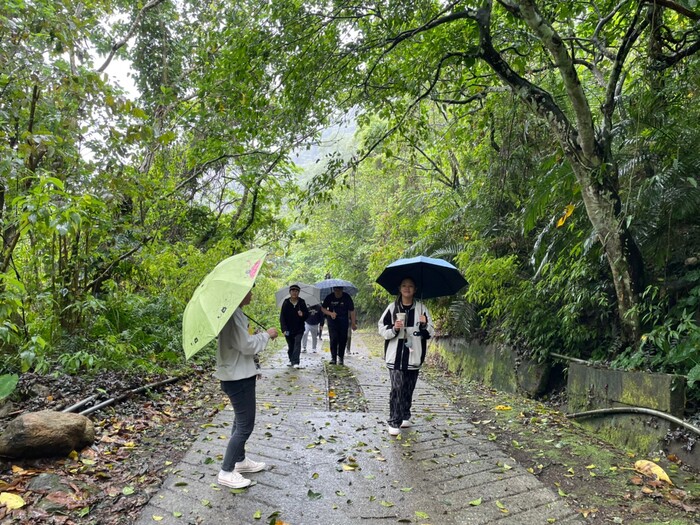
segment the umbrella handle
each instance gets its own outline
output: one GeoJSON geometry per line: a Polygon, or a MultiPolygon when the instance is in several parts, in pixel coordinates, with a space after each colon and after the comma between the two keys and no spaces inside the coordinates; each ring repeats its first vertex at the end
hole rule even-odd
{"type": "Polygon", "coordinates": [[[267,327],[266,327],[262,324],[244,312],[243,312],[245,316],[246,317],[251,321],[260,327],[264,330],[267,330],[267,327]]]}

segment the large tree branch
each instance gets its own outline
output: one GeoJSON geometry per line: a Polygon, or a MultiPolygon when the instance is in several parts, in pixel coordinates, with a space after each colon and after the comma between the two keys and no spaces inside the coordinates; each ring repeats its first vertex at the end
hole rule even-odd
{"type": "Polygon", "coordinates": [[[366,78],[369,79],[378,65],[382,62],[383,58],[389,55],[399,44],[420,34],[429,31],[445,24],[448,24],[457,20],[466,19],[475,19],[477,11],[468,7],[462,11],[458,11],[447,14],[446,13],[459,3],[459,0],[448,5],[436,16],[421,26],[404,31],[393,37],[389,38],[385,41],[386,48],[370,69],[366,78]]]}
{"type": "Polygon", "coordinates": [[[619,84],[621,80],[624,65],[634,44],[648,25],[648,21],[642,18],[642,5],[640,4],[629,26],[617,52],[607,84],[605,98],[602,106],[603,118],[603,135],[607,144],[612,128],[612,117],[616,106],[617,94],[620,88],[619,84]]]}
{"type": "Polygon", "coordinates": [[[575,67],[574,61],[568,51],[561,37],[554,28],[541,14],[533,0],[507,1],[513,12],[518,16],[534,31],[553,58],[559,72],[575,115],[577,126],[579,144],[589,163],[597,163],[600,156],[600,152],[596,139],[593,117],[589,103],[575,67]]]}
{"type": "Polygon", "coordinates": [[[166,0],[150,0],[147,4],[143,6],[137,15],[124,38],[119,42],[112,45],[108,56],[102,66],[98,68],[98,72],[104,72],[111,62],[118,50],[125,45],[133,35],[144,16],[146,12],[164,2],[166,0]]]}
{"type": "Polygon", "coordinates": [[[577,159],[583,165],[587,165],[591,162],[584,158],[577,131],[564,113],[554,100],[550,93],[528,81],[513,70],[493,46],[490,30],[490,6],[480,9],[477,19],[480,35],[480,51],[479,58],[485,61],[502,81],[506,85],[539,116],[545,120],[556,134],[567,156],[577,159]]]}
{"type": "Polygon", "coordinates": [[[674,11],[684,16],[693,20],[700,20],[700,14],[699,14],[684,6],[678,3],[671,0],[643,0],[649,4],[653,4],[665,7],[674,11]]]}
{"type": "Polygon", "coordinates": [[[686,48],[676,53],[671,55],[658,57],[658,62],[650,67],[655,70],[661,71],[670,68],[682,60],[699,52],[700,50],[700,39],[686,48]]]}
{"type": "Polygon", "coordinates": [[[151,235],[146,237],[143,241],[138,242],[134,247],[117,257],[104,268],[97,277],[85,285],[84,290],[93,290],[94,293],[99,289],[100,285],[112,275],[112,271],[118,263],[125,260],[138,251],[144,246],[149,243],[155,238],[151,235]]]}

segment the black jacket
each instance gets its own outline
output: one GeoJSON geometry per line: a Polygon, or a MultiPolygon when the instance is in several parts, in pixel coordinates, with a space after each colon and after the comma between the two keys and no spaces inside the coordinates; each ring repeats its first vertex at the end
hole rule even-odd
{"type": "Polygon", "coordinates": [[[280,312],[280,325],[283,333],[288,331],[291,335],[302,334],[305,330],[305,321],[309,316],[309,311],[305,302],[303,299],[299,298],[296,305],[291,304],[289,297],[283,303],[280,312]],[[297,315],[299,311],[303,312],[301,316],[297,315]]]}

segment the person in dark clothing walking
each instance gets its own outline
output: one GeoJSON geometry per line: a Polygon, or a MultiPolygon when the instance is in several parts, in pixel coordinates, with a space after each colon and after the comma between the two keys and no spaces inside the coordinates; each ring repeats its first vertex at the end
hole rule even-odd
{"type": "Polygon", "coordinates": [[[297,369],[302,368],[300,363],[301,343],[305,328],[305,322],[309,315],[309,311],[305,301],[299,297],[300,288],[297,284],[293,284],[289,288],[290,297],[283,301],[280,311],[280,323],[281,329],[284,334],[288,347],[289,365],[297,369]]]}
{"type": "Polygon", "coordinates": [[[317,342],[320,338],[321,328],[324,322],[324,316],[319,305],[314,305],[309,307],[310,314],[305,323],[305,331],[302,337],[302,353],[307,351],[308,336],[311,335],[312,349],[311,349],[314,354],[317,350],[317,342]]]}
{"type": "Polygon", "coordinates": [[[355,331],[357,327],[355,313],[354,303],[350,295],[344,291],[342,286],[333,288],[333,292],[326,297],[322,304],[321,310],[328,318],[328,332],[330,341],[331,359],[330,363],[343,365],[349,325],[355,331]]]}

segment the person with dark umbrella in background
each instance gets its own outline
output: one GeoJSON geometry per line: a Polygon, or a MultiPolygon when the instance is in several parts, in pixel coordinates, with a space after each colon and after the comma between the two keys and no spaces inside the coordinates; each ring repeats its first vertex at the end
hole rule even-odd
{"type": "Polygon", "coordinates": [[[309,315],[309,311],[305,301],[299,297],[300,287],[296,284],[292,284],[289,288],[290,297],[283,301],[280,311],[280,324],[286,340],[288,348],[289,365],[297,369],[302,368],[300,360],[302,337],[305,330],[305,322],[309,315]]]}
{"type": "Polygon", "coordinates": [[[349,324],[353,331],[357,329],[354,304],[352,297],[344,291],[343,286],[335,286],[332,291],[323,301],[321,308],[322,312],[328,317],[328,331],[330,343],[331,358],[330,363],[335,364],[344,365],[344,360],[349,324]]]}

